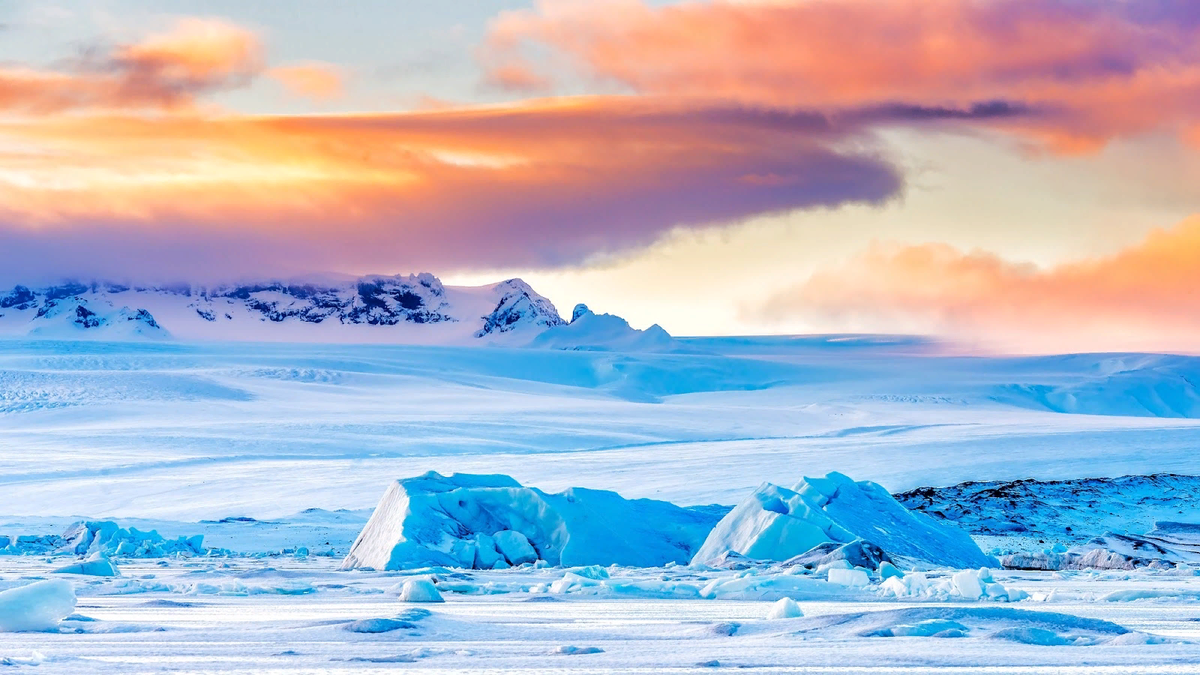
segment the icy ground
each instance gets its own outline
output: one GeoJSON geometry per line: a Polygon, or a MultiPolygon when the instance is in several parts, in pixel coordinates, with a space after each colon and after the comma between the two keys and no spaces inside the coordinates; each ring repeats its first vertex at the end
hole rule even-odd
{"type": "MultiPolygon", "coordinates": [[[[148,560],[117,557],[119,578],[55,574],[74,557],[0,554],[0,591],[43,579],[69,579],[79,599],[75,612],[56,632],[0,633],[0,672],[355,672],[403,668],[449,671],[706,672],[727,667],[787,672],[1117,672],[1196,672],[1200,667],[1200,581],[1191,568],[1121,572],[993,572],[996,583],[1031,596],[1015,602],[896,598],[877,580],[860,589],[772,570],[716,570],[681,567],[610,569],[607,581],[557,568],[486,571],[435,570],[446,603],[412,606],[398,601],[400,582],[415,573],[336,570],[390,480],[429,472],[503,473],[550,493],[578,485],[689,505],[738,504],[766,480],[783,485],[836,470],[896,491],[972,480],[1071,479],[1163,473],[1199,475],[1200,358],[1153,355],[1091,355],[1026,358],[975,358],[938,354],[939,347],[916,339],[849,338],[683,340],[690,353],[640,353],[484,348],[272,344],[125,344],[0,341],[0,536],[61,534],[78,516],[158,531],[168,539],[205,534],[204,545],[251,555],[148,560]],[[804,617],[767,620],[776,599],[794,596],[804,617]]],[[[1037,507],[1018,514],[1045,532],[1067,521],[1133,533],[1171,509],[1185,522],[1197,507],[1134,499],[1101,483],[1087,488],[1100,516],[1065,518],[1057,495],[1051,522],[1039,523],[1037,507]]],[[[930,585],[946,588],[955,571],[930,572],[930,585]]],[[[943,501],[963,506],[962,493],[945,493],[943,501]]]]}
{"type": "MultiPolygon", "coordinates": [[[[406,573],[336,572],[336,561],[278,559],[272,562],[207,560],[127,563],[123,578],[78,581],[78,607],[58,633],[0,633],[0,664],[41,663],[32,672],[369,672],[405,668],[431,672],[707,672],[747,668],[761,672],[921,672],[941,666],[946,672],[1167,673],[1194,672],[1200,658],[1199,579],[1154,573],[995,573],[1005,584],[1028,591],[1032,599],[1018,603],[899,603],[862,591],[834,591],[825,596],[797,595],[804,617],[767,620],[772,600],[699,599],[655,590],[737,576],[735,572],[695,572],[685,568],[612,570],[615,591],[548,589],[565,571],[552,569],[481,572],[433,571],[464,592],[446,592],[444,604],[401,603],[396,596],[406,573]],[[930,629],[960,631],[961,637],[930,637],[930,629]],[[1157,597],[1140,600],[1149,588],[1157,597]]],[[[5,561],[4,587],[16,576],[46,576],[49,567],[38,559],[19,558],[5,561]]]]}

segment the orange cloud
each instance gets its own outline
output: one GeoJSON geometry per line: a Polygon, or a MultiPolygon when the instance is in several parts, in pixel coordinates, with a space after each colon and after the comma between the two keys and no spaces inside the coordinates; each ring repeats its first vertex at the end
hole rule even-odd
{"type": "Polygon", "coordinates": [[[1162,129],[1177,132],[1200,121],[1200,20],[1193,3],[1167,0],[1077,2],[1068,0],[783,0],[769,2],[691,1],[655,7],[642,0],[541,0],[536,9],[504,13],[492,23],[484,63],[506,71],[518,67],[528,71],[537,60],[525,53],[524,46],[553,50],[555,67],[573,63],[583,75],[616,82],[641,93],[726,99],[766,106],[834,111],[889,106],[962,110],[981,103],[1004,102],[1029,111],[1025,116],[989,118],[988,125],[1032,136],[1059,152],[1093,150],[1112,138],[1162,129]]]}
{"type": "Polygon", "coordinates": [[[343,92],[343,79],[340,69],[330,64],[315,62],[308,62],[271,68],[267,73],[277,80],[292,93],[316,100],[330,100],[340,97],[343,92]]]}
{"type": "Polygon", "coordinates": [[[89,56],[68,69],[53,71],[16,67],[0,68],[0,110],[12,113],[49,113],[86,110],[175,109],[191,107],[198,95],[244,86],[264,68],[261,45],[253,32],[217,19],[184,18],[178,21],[171,31],[150,36],[141,42],[118,46],[103,54],[89,56]]]}
{"type": "Polygon", "coordinates": [[[592,255],[644,246],[676,227],[707,227],[762,213],[888,200],[902,189],[898,170],[872,152],[846,148],[854,133],[830,128],[818,117],[635,98],[605,97],[526,102],[522,104],[390,114],[265,117],[203,115],[62,117],[0,124],[0,246],[5,274],[17,276],[21,266],[66,268],[76,274],[142,270],[149,274],[233,274],[274,265],[296,271],[327,269],[469,268],[572,265],[592,255]],[[237,261],[231,250],[256,252],[253,261],[237,261]]]}
{"type": "Polygon", "coordinates": [[[877,245],[844,266],[819,272],[800,285],[777,295],[753,312],[759,319],[801,318],[815,323],[871,331],[931,332],[1003,349],[1035,352],[1137,350],[1200,352],[1200,216],[1195,216],[1170,229],[1152,232],[1145,240],[1114,255],[1042,269],[1032,265],[1009,262],[984,252],[964,253],[946,245],[898,246],[877,245]]]}

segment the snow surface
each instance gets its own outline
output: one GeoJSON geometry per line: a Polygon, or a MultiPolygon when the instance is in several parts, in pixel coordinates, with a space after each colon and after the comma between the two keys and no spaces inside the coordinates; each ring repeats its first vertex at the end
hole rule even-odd
{"type": "MultiPolygon", "coordinates": [[[[237,673],[282,672],[374,672],[404,667],[440,672],[580,672],[637,671],[710,672],[714,668],[776,672],[816,668],[820,672],[1055,672],[1188,672],[1200,658],[1200,626],[1194,621],[1200,577],[1141,572],[1119,574],[996,572],[996,581],[1030,595],[1024,601],[899,602],[869,588],[846,588],[808,579],[829,589],[824,595],[793,593],[801,617],[766,619],[778,597],[697,597],[698,584],[758,577],[783,581],[792,576],[779,570],[696,572],[687,568],[579,568],[580,576],[607,576],[608,586],[550,588],[564,570],[536,569],[461,572],[433,569],[408,574],[338,571],[332,558],[258,560],[130,561],[124,577],[80,582],[78,609],[50,633],[0,633],[0,659],[39,662],[36,672],[120,673],[147,670],[237,673]],[[398,584],[433,577],[445,603],[417,605],[400,602],[398,584]]],[[[48,564],[35,557],[13,559],[0,583],[11,585],[48,573],[48,564]]]]}
{"type": "MultiPolygon", "coordinates": [[[[0,454],[0,484],[8,515],[217,520],[231,516],[274,520],[309,509],[370,509],[378,501],[381,479],[425,473],[503,473],[550,492],[578,484],[682,504],[736,504],[765,480],[838,471],[897,490],[971,480],[1060,479],[1168,472],[1198,474],[1194,449],[1200,444],[1200,421],[1149,416],[1142,391],[1115,387],[1106,399],[1126,416],[1067,414],[996,400],[1017,385],[1056,387],[1097,377],[1135,359],[1111,356],[986,359],[930,355],[910,343],[842,342],[719,343],[709,339],[705,355],[411,346],[0,341],[0,423],[6,452],[0,454]]],[[[1155,520],[1187,520],[1157,516],[1136,527],[1114,523],[1095,531],[1146,532],[1155,520]]],[[[1141,356],[1136,363],[1165,359],[1200,375],[1200,360],[1141,356]]]]}
{"type": "MultiPolygon", "coordinates": [[[[737,504],[765,481],[837,471],[896,490],[973,480],[1064,479],[1159,473],[1198,474],[1195,451],[1200,435],[1190,382],[1200,382],[1200,359],[1153,355],[1086,355],[1028,358],[963,358],[921,339],[868,336],[726,339],[673,338],[683,349],[663,352],[314,344],[191,343],[176,339],[118,343],[9,340],[0,346],[0,544],[35,555],[0,555],[0,590],[18,589],[49,578],[73,586],[80,604],[34,633],[0,633],[0,663],[38,672],[136,672],[150,667],[198,672],[365,672],[409,666],[438,671],[710,671],[714,668],[838,671],[1058,672],[1189,672],[1200,659],[1200,578],[1189,562],[1168,569],[1029,571],[892,567],[869,547],[820,548],[809,561],[760,563],[727,555],[718,566],[619,567],[587,565],[468,570],[438,566],[402,572],[337,569],[389,479],[431,471],[507,475],[548,495],[577,484],[685,505],[737,504]],[[54,570],[88,561],[100,527],[63,551],[72,523],[109,523],[131,535],[156,530],[165,543],[202,535],[204,555],[179,549],[159,559],[109,553],[121,576],[54,575],[54,570]],[[430,579],[445,603],[410,606],[399,599],[408,578],[430,579]],[[767,619],[772,602],[794,600],[803,617],[767,619]],[[838,569],[867,576],[867,585],[830,584],[838,569]]],[[[1108,531],[1150,536],[1154,520],[1193,522],[1185,488],[1161,500],[1100,481],[1082,494],[1087,504],[1066,509],[1067,497],[1021,515],[1048,548],[1068,550],[1108,531]],[[1069,535],[1059,522],[1086,525],[1069,535]]],[[[727,507],[695,509],[716,522],[727,507]]],[[[1182,529],[1167,527],[1154,537],[1179,537],[1182,529]]]]}

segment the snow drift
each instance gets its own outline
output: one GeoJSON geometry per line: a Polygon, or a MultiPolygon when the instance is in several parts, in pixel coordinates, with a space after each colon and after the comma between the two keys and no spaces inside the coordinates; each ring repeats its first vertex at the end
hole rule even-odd
{"type": "Polygon", "coordinates": [[[436,566],[488,569],[543,561],[551,565],[577,566],[613,564],[646,567],[688,562],[717,519],[711,515],[650,499],[628,500],[613,492],[575,487],[554,495],[522,485],[508,476],[457,474],[447,477],[433,472],[417,477],[392,482],[342,564],[342,569],[367,568],[391,570],[436,566]]]}
{"type": "Polygon", "coordinates": [[[787,560],[829,543],[849,543],[861,539],[875,545],[894,558],[898,556],[934,565],[958,568],[986,567],[997,563],[984,554],[966,533],[904,508],[880,485],[868,481],[856,482],[836,471],[823,478],[805,478],[791,489],[765,483],[721,520],[710,534],[692,560],[692,564],[705,564],[731,552],[756,560],[787,560]]]}
{"type": "Polygon", "coordinates": [[[857,638],[983,638],[1039,646],[1074,646],[1154,644],[1164,642],[1162,637],[1132,631],[1113,622],[1059,613],[1034,611],[1005,607],[941,607],[935,606],[840,614],[830,614],[796,620],[787,627],[800,636],[842,640],[857,638]]]}

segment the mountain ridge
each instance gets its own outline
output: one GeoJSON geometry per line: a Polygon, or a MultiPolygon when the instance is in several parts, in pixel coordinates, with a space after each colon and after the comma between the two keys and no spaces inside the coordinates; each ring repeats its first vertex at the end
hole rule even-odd
{"type": "Polygon", "coordinates": [[[220,284],[129,285],[104,281],[72,281],[41,287],[18,285],[0,293],[0,335],[78,339],[157,338],[256,340],[319,340],[343,337],[354,341],[460,343],[482,340],[500,343],[527,340],[546,329],[567,324],[551,302],[519,278],[477,287],[446,286],[431,273],[403,275],[370,275],[338,281],[327,276],[321,280],[267,280],[220,284]]]}

